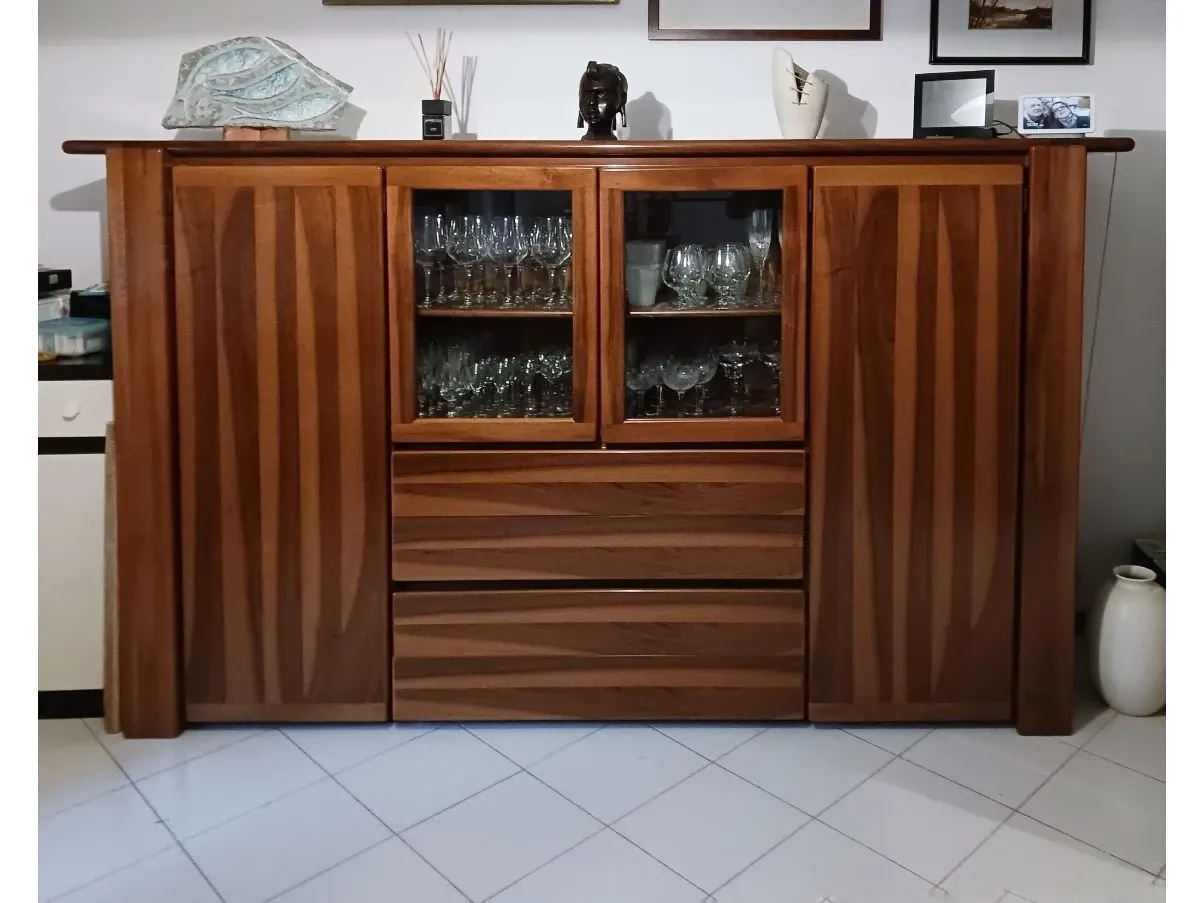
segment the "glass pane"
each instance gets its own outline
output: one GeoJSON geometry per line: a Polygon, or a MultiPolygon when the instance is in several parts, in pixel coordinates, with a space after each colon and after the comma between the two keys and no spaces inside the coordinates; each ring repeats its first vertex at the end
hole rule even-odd
{"type": "Polygon", "coordinates": [[[419,418],[551,419],[572,417],[572,323],[573,293],[571,191],[414,191],[413,202],[417,410],[419,418]]]}
{"type": "Polygon", "coordinates": [[[756,417],[780,417],[781,341],[781,233],[783,192],[715,192],[629,193],[625,196],[626,418],[630,419],[756,417]]]}

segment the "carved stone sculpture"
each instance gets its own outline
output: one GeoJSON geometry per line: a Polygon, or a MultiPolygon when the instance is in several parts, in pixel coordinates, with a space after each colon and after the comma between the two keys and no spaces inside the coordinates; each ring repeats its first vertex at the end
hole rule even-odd
{"type": "Polygon", "coordinates": [[[579,83],[579,112],[577,128],[588,127],[582,140],[618,140],[615,132],[616,118],[621,117],[622,125],[627,126],[626,107],[628,88],[627,79],[615,65],[590,61],[579,83]]]}
{"type": "Polygon", "coordinates": [[[333,130],[353,88],[317,67],[289,45],[269,37],[236,37],[186,53],[181,59],[176,92],[161,124],[167,129],[206,127],[282,127],[299,130],[333,130]]]}
{"type": "Polygon", "coordinates": [[[788,52],[780,47],[773,52],[772,73],[772,88],[776,114],[783,139],[812,139],[818,137],[829,97],[829,86],[813,73],[799,67],[788,52]]]}

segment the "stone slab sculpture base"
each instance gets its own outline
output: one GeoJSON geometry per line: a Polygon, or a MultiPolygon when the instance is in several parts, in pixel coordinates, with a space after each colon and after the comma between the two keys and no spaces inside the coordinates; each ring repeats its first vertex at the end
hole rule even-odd
{"type": "Polygon", "coordinates": [[[229,127],[223,127],[223,140],[230,141],[278,141],[289,140],[291,136],[291,130],[285,127],[229,127]]]}

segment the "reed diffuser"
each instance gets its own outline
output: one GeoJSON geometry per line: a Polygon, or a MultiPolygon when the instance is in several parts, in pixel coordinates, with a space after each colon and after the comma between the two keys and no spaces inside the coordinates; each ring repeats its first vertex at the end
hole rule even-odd
{"type": "Polygon", "coordinates": [[[441,140],[448,135],[453,109],[452,101],[443,98],[444,89],[450,87],[445,78],[452,34],[449,30],[437,29],[433,57],[428,54],[424,39],[420,33],[416,40],[407,32],[407,37],[423,70],[433,97],[422,101],[422,139],[441,140]]]}

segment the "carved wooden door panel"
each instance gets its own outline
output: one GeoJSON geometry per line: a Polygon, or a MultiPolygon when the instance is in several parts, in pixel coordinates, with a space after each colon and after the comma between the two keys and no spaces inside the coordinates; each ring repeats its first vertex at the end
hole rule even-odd
{"type": "Polygon", "coordinates": [[[1017,165],[819,167],[815,169],[811,331],[811,503],[809,509],[809,716],[816,720],[1009,720],[1012,716],[1021,339],[1023,168],[1017,165]]]}
{"type": "Polygon", "coordinates": [[[181,166],[174,177],[185,716],[189,720],[385,720],[388,715],[388,418],[382,172],[374,166],[274,166],[181,166]]]}

